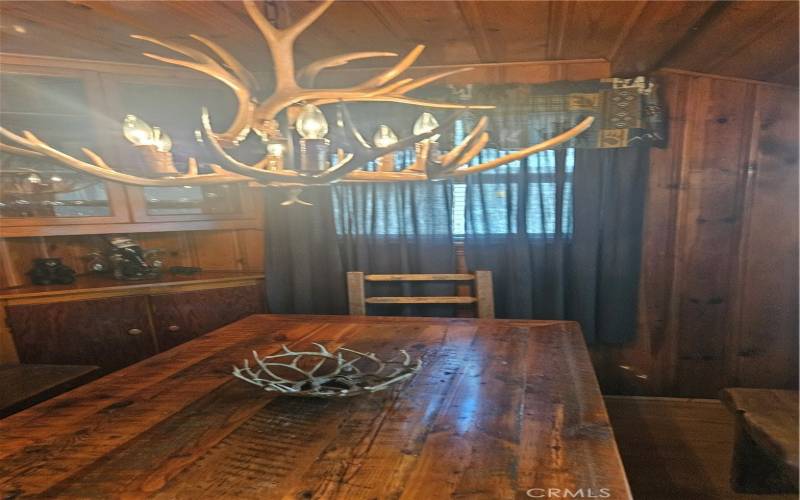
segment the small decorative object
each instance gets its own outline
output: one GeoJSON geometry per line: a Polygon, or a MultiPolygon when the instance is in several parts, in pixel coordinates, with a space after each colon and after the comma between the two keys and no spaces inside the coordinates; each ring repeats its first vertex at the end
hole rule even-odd
{"type": "Polygon", "coordinates": [[[75,271],[62,263],[60,258],[37,258],[33,260],[33,268],[26,273],[30,277],[32,282],[37,285],[64,284],[69,284],[75,282],[75,271]]]}
{"type": "Polygon", "coordinates": [[[411,377],[420,370],[422,364],[420,359],[413,361],[405,350],[400,350],[400,355],[387,361],[382,360],[372,353],[364,353],[343,347],[332,353],[321,344],[313,343],[319,351],[293,351],[282,345],[282,353],[261,358],[253,351],[256,366],[251,367],[246,359],[242,368],[234,366],[233,375],[270,392],[278,392],[286,395],[316,397],[347,397],[380,391],[411,377]]]}
{"type": "Polygon", "coordinates": [[[163,262],[155,257],[162,252],[158,249],[144,250],[137,243],[127,236],[118,235],[106,237],[109,248],[104,251],[95,251],[88,255],[89,267],[92,271],[100,273],[107,272],[112,272],[115,279],[124,280],[139,280],[156,278],[160,275],[163,262]]]}

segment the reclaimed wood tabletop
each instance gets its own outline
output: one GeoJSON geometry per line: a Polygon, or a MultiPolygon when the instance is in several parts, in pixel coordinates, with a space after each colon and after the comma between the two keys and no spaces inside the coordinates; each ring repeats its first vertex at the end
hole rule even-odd
{"type": "Polygon", "coordinates": [[[34,497],[83,498],[178,498],[395,499],[474,498],[494,499],[571,497],[625,499],[632,497],[581,331],[576,322],[284,315],[254,315],[95,381],[0,421],[0,492],[3,498],[34,497]],[[402,348],[423,359],[423,367],[414,378],[386,391],[349,398],[329,399],[277,396],[230,376],[232,368],[256,350],[261,356],[279,351],[281,345],[305,347],[316,341],[333,350],[342,345],[388,357],[402,348]]]}

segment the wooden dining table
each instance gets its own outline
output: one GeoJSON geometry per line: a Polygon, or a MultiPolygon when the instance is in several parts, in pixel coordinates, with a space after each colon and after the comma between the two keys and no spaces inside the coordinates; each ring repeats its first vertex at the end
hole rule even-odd
{"type": "Polygon", "coordinates": [[[423,499],[632,498],[580,327],[574,322],[345,316],[253,315],[0,421],[0,497],[95,498],[423,499]],[[255,350],[262,356],[279,351],[284,344],[294,350],[308,347],[314,341],[333,351],[342,345],[388,357],[403,349],[422,360],[422,369],[412,378],[385,391],[345,398],[309,398],[277,395],[233,377],[230,372],[255,350]]]}

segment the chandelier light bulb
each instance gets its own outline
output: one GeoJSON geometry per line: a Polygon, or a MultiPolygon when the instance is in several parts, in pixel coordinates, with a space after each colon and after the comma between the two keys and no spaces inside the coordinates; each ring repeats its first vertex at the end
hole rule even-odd
{"type": "Polygon", "coordinates": [[[298,117],[296,124],[296,129],[301,136],[306,139],[323,139],[328,132],[328,124],[324,115],[319,108],[311,104],[306,104],[298,117]]]}
{"type": "Polygon", "coordinates": [[[154,145],[159,152],[169,152],[172,147],[172,141],[169,135],[161,130],[159,127],[153,127],[153,134],[152,145],[154,145]]]}
{"type": "MultiPolygon", "coordinates": [[[[435,117],[430,112],[423,112],[416,121],[413,127],[413,133],[416,135],[429,132],[437,128],[439,124],[435,117]]],[[[441,135],[437,134],[425,139],[435,143],[441,135]]]]}
{"type": "Polygon", "coordinates": [[[383,148],[388,147],[398,142],[398,137],[392,129],[386,125],[380,125],[378,130],[375,134],[373,138],[373,142],[375,146],[383,148]]]}
{"type": "Polygon", "coordinates": [[[133,115],[127,115],[124,120],[123,125],[123,134],[125,138],[135,145],[140,146],[153,144],[154,134],[152,128],[144,121],[133,115]]]}
{"type": "Polygon", "coordinates": [[[277,142],[269,142],[266,147],[268,154],[272,156],[282,156],[284,149],[284,144],[277,142]]]}

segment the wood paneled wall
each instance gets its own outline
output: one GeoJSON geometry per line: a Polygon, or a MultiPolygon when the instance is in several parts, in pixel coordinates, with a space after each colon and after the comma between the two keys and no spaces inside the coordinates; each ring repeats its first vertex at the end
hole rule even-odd
{"type": "Polygon", "coordinates": [[[640,332],[634,344],[620,348],[596,348],[594,354],[600,377],[607,392],[698,397],[715,397],[720,388],[729,386],[796,387],[798,374],[798,110],[797,89],[753,82],[663,70],[660,78],[670,122],[669,148],[652,151],[645,229],[642,282],[640,290],[640,332]]]}
{"type": "MultiPolygon", "coordinates": [[[[139,233],[130,235],[145,249],[158,248],[164,250],[164,260],[166,266],[197,266],[205,270],[252,271],[263,272],[263,231],[255,229],[139,233]]],[[[31,259],[38,257],[61,257],[64,263],[80,273],[88,272],[85,256],[94,249],[103,248],[98,235],[0,238],[0,288],[20,285],[29,282],[24,273],[31,267],[31,259]]]]}

